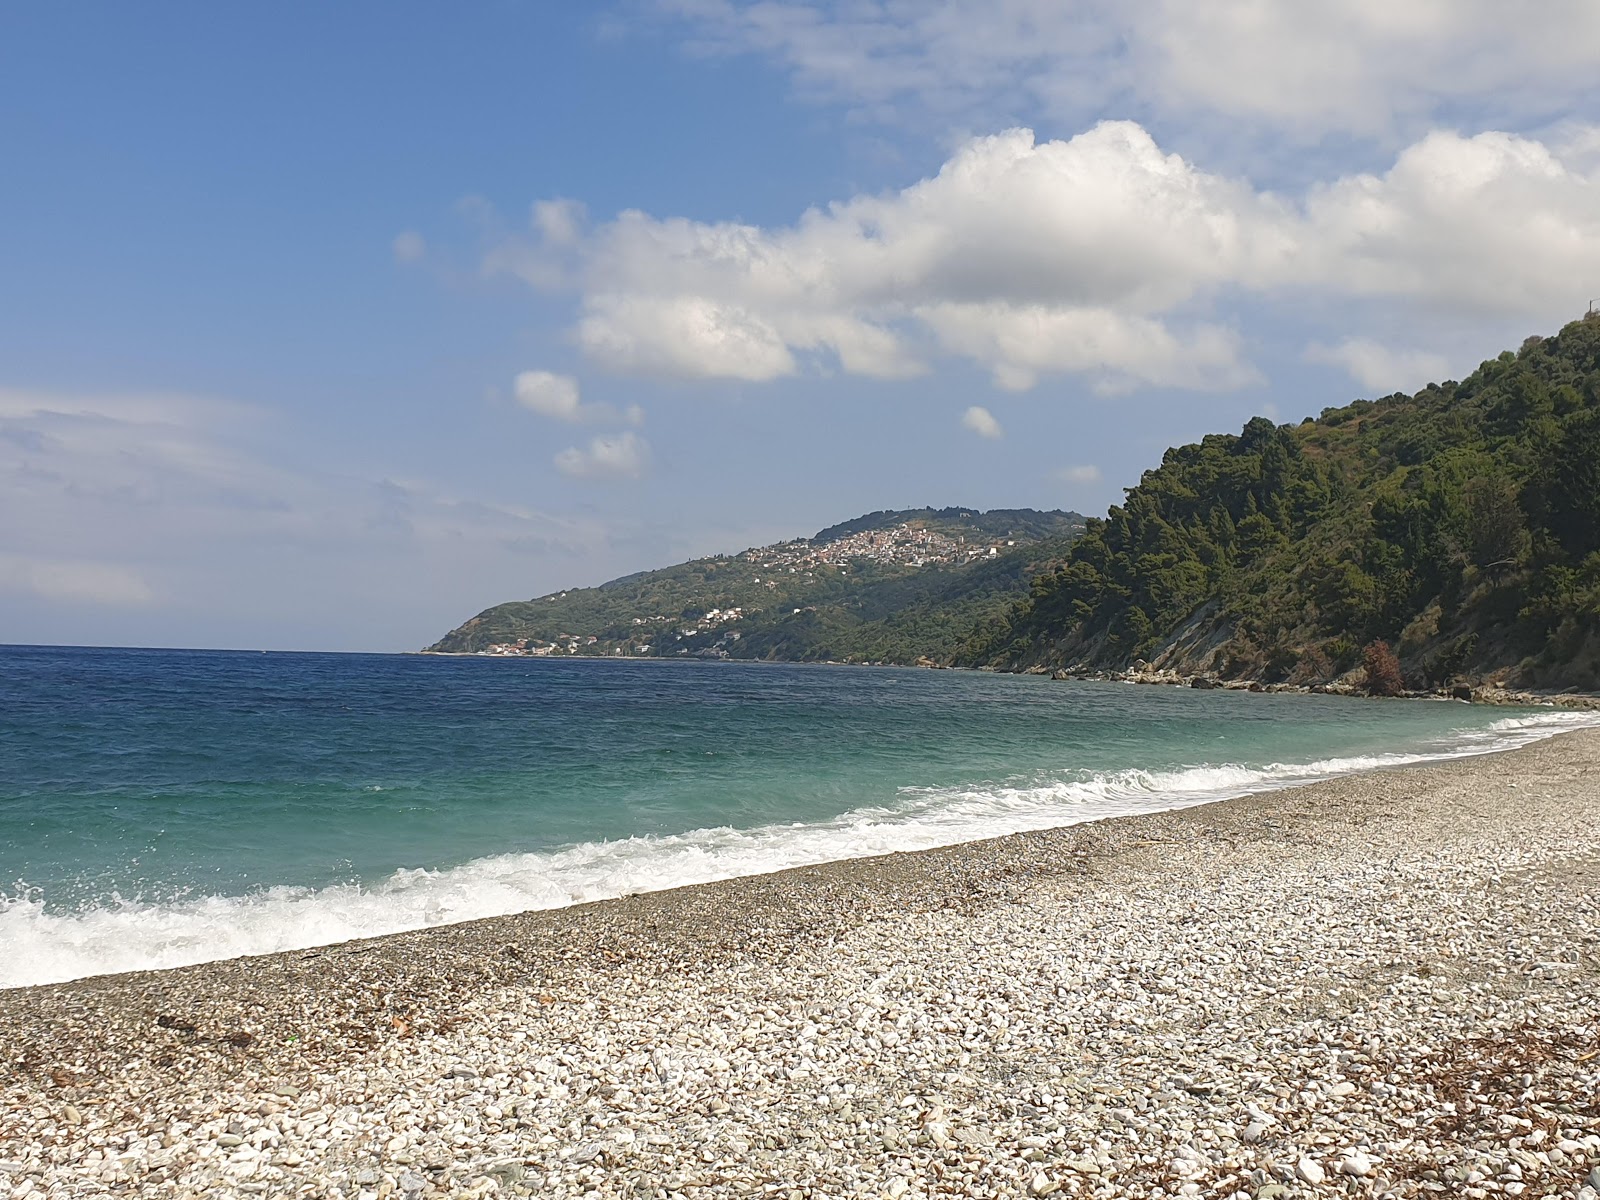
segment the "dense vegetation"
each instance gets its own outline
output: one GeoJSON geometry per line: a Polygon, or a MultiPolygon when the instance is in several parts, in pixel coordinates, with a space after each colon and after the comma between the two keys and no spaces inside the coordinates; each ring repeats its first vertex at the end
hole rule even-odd
{"type": "Polygon", "coordinates": [[[1393,643],[1409,685],[1432,686],[1497,672],[1528,685],[1593,687],[1600,683],[1600,317],[1592,316],[1484,363],[1467,379],[1325,411],[1295,427],[1254,419],[1236,436],[1218,434],[1173,450],[1102,520],[1094,520],[1060,566],[1036,580],[1028,597],[972,635],[963,660],[1005,666],[1116,666],[1142,659],[1230,676],[1316,683],[1358,666],[1364,648],[1379,639],[1393,643]]]}
{"type": "Polygon", "coordinates": [[[824,530],[814,537],[733,556],[717,556],[627,576],[594,588],[578,589],[491,607],[441,639],[429,651],[469,653],[523,641],[556,646],[554,653],[659,657],[704,656],[752,659],[910,663],[951,661],[977,624],[1001,619],[1037,575],[1060,562],[1084,521],[1077,513],[948,508],[876,512],[824,530]],[[800,561],[812,552],[852,536],[898,527],[926,530],[998,551],[969,563],[886,563],[854,559],[841,566],[770,567],[762,563],[800,561]]]}

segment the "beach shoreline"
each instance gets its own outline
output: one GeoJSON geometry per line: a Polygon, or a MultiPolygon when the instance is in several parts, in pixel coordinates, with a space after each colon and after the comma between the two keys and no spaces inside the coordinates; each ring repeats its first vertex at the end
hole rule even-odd
{"type": "Polygon", "coordinates": [[[600,655],[580,653],[561,655],[490,654],[481,652],[423,650],[393,652],[407,656],[522,662],[578,663],[589,662],[723,663],[756,666],[869,668],[883,670],[929,670],[1044,677],[1057,681],[1151,685],[1250,692],[1257,694],[1315,694],[1357,699],[1404,699],[1468,703],[1506,707],[1544,707],[1577,710],[1600,710],[1600,693],[1576,688],[1523,688],[1509,686],[1497,679],[1479,679],[1450,686],[1407,689],[1394,696],[1375,696],[1356,685],[1342,681],[1317,684],[1269,683],[1253,678],[1226,678],[1216,672],[1154,668],[1031,667],[1011,669],[938,663],[854,662],[838,660],[781,660],[734,658],[600,655]]]}
{"type": "Polygon", "coordinates": [[[1574,1092],[1568,1100],[1506,1099],[1507,1116],[1548,1130],[1531,1144],[1499,1145],[1502,1171],[1559,1180],[1570,1196],[1600,1164],[1600,1109],[1594,1111],[1600,1010],[1600,732],[1579,731],[1514,750],[944,848],[819,865],[302,951],[6,991],[0,1016],[8,1126],[0,1136],[0,1171],[38,1191],[117,1184],[149,1194],[297,1194],[422,1196],[471,1189],[563,1195],[745,1194],[752,1187],[801,1196],[954,1194],[971,1185],[990,1195],[1215,1195],[1230,1174],[1247,1196],[1317,1194],[1334,1185],[1423,1195],[1482,1146],[1418,1140],[1419,1113],[1455,1102],[1419,1092],[1404,1117],[1381,1112],[1439,1052],[1523,1030],[1527,1064],[1574,1092]],[[1303,1104],[1304,1088],[1200,1084],[1238,1075],[1240,1047],[1283,1041],[1285,1028],[1322,1050],[1271,1051],[1253,1073],[1305,1074],[1312,1059],[1347,1076],[1303,1104]],[[1363,1138],[1316,1132],[1329,1100],[1371,1109],[1363,1138]],[[1374,1038],[1393,1069],[1367,1080],[1343,1061],[1374,1038]],[[972,1084],[974,1063],[1007,1062],[1005,1095],[972,1084]],[[866,1035],[854,1026],[892,991],[895,1022],[866,1035]],[[1131,1128],[1146,1145],[1123,1162],[1117,1138],[1131,1128]],[[781,1116],[787,1142],[764,1147],[761,1130],[781,1116]],[[1172,1022],[1174,1006],[1206,1014],[1198,1029],[1172,1022]],[[1156,968],[1125,969],[1129,938],[1156,968]],[[468,1126],[439,1122],[472,1094],[468,1126]],[[1051,1100],[1070,1066],[1072,1102],[1051,1100]],[[1160,1080],[1133,1087],[1140,1058],[1160,1080]],[[1281,954],[1250,957],[1278,937],[1281,954]]]}

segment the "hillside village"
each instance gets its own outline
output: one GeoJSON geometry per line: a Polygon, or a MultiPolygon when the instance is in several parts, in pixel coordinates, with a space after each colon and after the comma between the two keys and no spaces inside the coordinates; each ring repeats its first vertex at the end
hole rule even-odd
{"type": "MultiPolygon", "coordinates": [[[[598,635],[562,635],[552,641],[529,638],[491,644],[476,653],[482,655],[548,657],[552,655],[590,655],[608,653],[612,656],[648,656],[659,653],[656,643],[665,643],[669,636],[677,643],[739,620],[745,615],[745,609],[734,607],[726,609],[712,609],[694,618],[666,615],[632,618],[631,624],[638,632],[623,645],[612,645],[597,651],[593,649],[602,641],[598,635]],[[677,627],[666,629],[665,624],[677,627]]],[[[728,631],[715,649],[723,649],[726,643],[738,641],[742,635],[737,631],[728,631]]],[[[685,648],[681,652],[688,655],[689,649],[685,648]]]]}
{"type": "Polygon", "coordinates": [[[978,620],[1000,614],[1009,598],[1026,589],[1037,569],[1053,565],[1084,526],[1080,514],[1059,511],[929,508],[868,513],[802,538],[690,561],[613,580],[609,583],[500,604],[474,616],[427,651],[499,657],[723,657],[915,662],[926,654],[949,656],[978,620]]]}
{"type": "MultiPolygon", "coordinates": [[[[804,538],[746,550],[734,558],[775,575],[756,576],[752,582],[776,593],[785,575],[801,575],[810,581],[820,569],[844,571],[863,564],[914,569],[937,565],[960,566],[995,557],[1017,545],[1016,538],[968,538],[962,534],[953,535],[918,524],[904,522],[885,529],[869,529],[824,542],[804,538]]],[[[603,639],[599,633],[565,633],[548,640],[526,637],[491,643],[476,652],[481,655],[546,657],[567,655],[658,656],[666,654],[726,657],[730,645],[742,638],[738,630],[726,630],[708,643],[703,636],[765,609],[737,605],[697,612],[631,617],[632,635],[619,645],[614,638],[603,639]]],[[[806,607],[795,607],[790,615],[806,611],[806,607]]]]}
{"type": "Polygon", "coordinates": [[[822,543],[807,538],[748,550],[738,557],[764,568],[794,572],[822,567],[844,567],[853,562],[868,562],[917,568],[932,564],[962,564],[994,556],[1017,544],[1015,539],[973,540],[970,545],[965,535],[952,536],[940,530],[904,523],[885,529],[867,530],[822,543]]]}

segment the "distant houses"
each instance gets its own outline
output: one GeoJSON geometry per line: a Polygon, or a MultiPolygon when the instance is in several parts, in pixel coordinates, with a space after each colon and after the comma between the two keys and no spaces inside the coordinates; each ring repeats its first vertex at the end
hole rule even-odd
{"type": "MultiPolygon", "coordinates": [[[[866,530],[825,542],[800,539],[750,549],[737,556],[715,556],[715,561],[728,562],[736,558],[763,571],[751,581],[764,591],[777,592],[776,603],[783,606],[788,598],[782,591],[833,572],[844,575],[868,566],[917,569],[940,565],[960,566],[995,557],[1017,543],[1011,539],[968,540],[964,534],[949,534],[907,521],[890,527],[866,530]]],[[[491,644],[476,652],[486,656],[542,657],[595,654],[613,657],[662,656],[727,657],[730,646],[743,635],[729,627],[762,610],[744,604],[620,619],[629,633],[615,628],[580,634],[561,633],[548,640],[528,637],[491,644]]],[[[565,598],[568,592],[543,597],[549,602],[565,598]]],[[[794,616],[815,608],[809,605],[793,609],[794,616]]]]}

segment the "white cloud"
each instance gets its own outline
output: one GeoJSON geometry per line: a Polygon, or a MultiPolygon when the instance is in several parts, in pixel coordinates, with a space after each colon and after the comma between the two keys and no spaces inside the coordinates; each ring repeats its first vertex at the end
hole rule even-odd
{"type": "Polygon", "coordinates": [[[997,440],[1004,436],[1003,427],[987,408],[980,406],[971,406],[964,411],[961,420],[962,426],[986,439],[997,440]]]}
{"type": "Polygon", "coordinates": [[[795,372],[797,366],[784,340],[772,323],[747,309],[698,295],[638,296],[603,294],[590,297],[577,331],[579,343],[591,358],[621,372],[675,378],[729,378],[763,383],[795,372]]]}
{"type": "Polygon", "coordinates": [[[543,238],[546,243],[555,247],[571,246],[577,243],[587,222],[587,212],[582,204],[569,198],[535,202],[531,215],[531,225],[543,238]]]}
{"type": "Polygon", "coordinates": [[[1447,362],[1441,355],[1415,350],[1399,351],[1365,338],[1348,338],[1333,346],[1314,344],[1306,350],[1307,361],[1341,367],[1356,381],[1375,394],[1388,395],[1397,392],[1414,393],[1429,383],[1443,380],[1448,370],[1447,362]]]}
{"type": "Polygon", "coordinates": [[[1573,313],[1582,281],[1600,278],[1600,168],[1569,166],[1540,141],[1491,132],[1469,138],[1451,133],[1433,133],[1404,151],[1385,175],[1356,174],[1312,190],[1305,203],[1304,252],[1292,265],[1291,275],[1355,296],[1397,296],[1453,311],[1546,320],[1573,313]]]}
{"type": "Polygon", "coordinates": [[[643,475],[649,460],[649,444],[629,429],[615,435],[603,435],[593,438],[586,447],[570,447],[555,456],[555,464],[562,473],[578,478],[637,478],[643,475]]]}
{"type": "Polygon", "coordinates": [[[1587,0],[1545,0],[1534,9],[1497,0],[1330,0],[1324,3],[1166,0],[892,0],[868,5],[845,0],[657,0],[661,8],[684,19],[694,48],[714,53],[757,53],[789,68],[802,94],[893,119],[915,110],[953,121],[999,123],[1036,113],[1076,126],[1109,112],[1288,131],[1307,140],[1329,133],[1413,138],[1457,109],[1473,112],[1483,124],[1514,128],[1578,106],[1596,117],[1592,72],[1600,56],[1600,7],[1587,0]]]}
{"type": "MultiPolygon", "coordinates": [[[[808,212],[787,229],[655,218],[633,211],[595,229],[577,250],[582,297],[576,338],[590,359],[612,370],[671,378],[767,381],[798,373],[809,360],[875,379],[902,379],[924,372],[930,354],[953,353],[979,361],[1009,388],[1026,386],[1043,371],[1079,371],[1121,381],[1214,384],[1249,377],[1234,357],[1236,341],[1226,329],[1194,322],[1181,334],[1166,330],[1160,315],[1240,274],[1260,274],[1286,252],[1285,214],[1277,201],[1162,152],[1139,125],[1107,123],[1068,141],[1037,143],[1027,129],[969,140],[936,175],[895,194],[857,197],[808,212]]],[[[508,264],[540,258],[542,247],[515,243],[494,249],[485,268],[524,271],[508,264]]]]}
{"type": "Polygon", "coordinates": [[[1201,6],[1172,0],[1134,4],[1132,22],[1143,73],[1166,112],[1197,102],[1224,114],[1313,135],[1331,131],[1381,135],[1434,120],[1440,111],[1461,102],[1496,123],[1536,119],[1579,100],[1592,88],[1594,65],[1600,58],[1600,9],[1586,0],[1546,0],[1534,10],[1496,0],[1334,0],[1323,3],[1260,4],[1257,0],[1221,0],[1201,6]]]}
{"type": "Polygon", "coordinates": [[[514,380],[514,395],[520,405],[540,415],[572,423],[624,423],[634,425],[642,424],[646,413],[640,405],[632,404],[620,412],[611,405],[603,403],[582,403],[580,384],[573,377],[540,370],[520,372],[514,380]]]}
{"type": "Polygon", "coordinates": [[[1103,476],[1098,466],[1092,465],[1075,465],[1061,468],[1056,472],[1057,478],[1064,482],[1075,485],[1089,485],[1099,482],[1103,476]]]}
{"type": "Polygon", "coordinates": [[[1117,313],[1109,308],[1079,308],[993,303],[933,305],[918,311],[918,315],[937,331],[944,346],[990,367],[997,387],[1018,391],[1033,387],[1042,373],[1071,372],[1096,374],[1096,390],[1113,394],[1144,384],[1214,390],[1236,387],[1256,381],[1257,373],[1239,360],[1239,339],[1230,329],[1200,324],[1186,335],[1176,334],[1160,321],[1117,313]]]}
{"type": "Polygon", "coordinates": [[[578,381],[571,377],[540,370],[522,372],[515,377],[514,394],[519,404],[540,415],[571,422],[582,420],[582,406],[578,381]]]}
{"type": "Polygon", "coordinates": [[[421,234],[414,231],[405,231],[395,237],[392,244],[392,251],[396,261],[403,263],[412,263],[420,260],[426,255],[427,249],[426,243],[421,234]]]}
{"type": "MultiPolygon", "coordinates": [[[[1024,390],[1049,373],[1081,374],[1104,393],[1147,387],[1232,389],[1259,379],[1222,302],[1247,295],[1278,303],[1384,299],[1399,312],[1516,318],[1542,328],[1576,312],[1575,280],[1600,277],[1600,160],[1576,125],[1564,131],[1562,148],[1507,134],[1431,134],[1400,153],[1387,173],[1344,175],[1295,196],[1264,191],[1167,153],[1137,123],[1109,121],[1066,141],[1037,142],[1027,129],[968,139],[936,174],[894,193],[857,196],[805,212],[790,226],[770,227],[624,214],[562,244],[579,296],[575,339],[591,361],[609,370],[668,378],[764,382],[819,369],[890,380],[913,376],[941,357],[961,357],[988,370],[1000,388],[1024,390]]],[[[519,243],[493,251],[488,269],[544,254],[542,246],[519,243]]]]}

